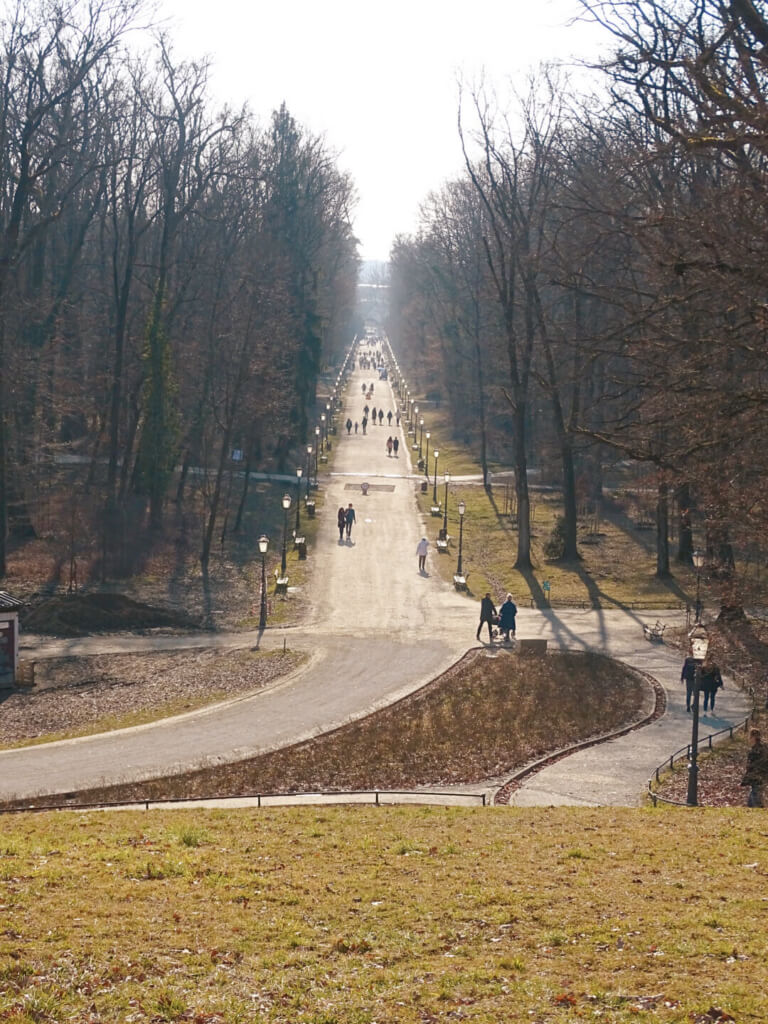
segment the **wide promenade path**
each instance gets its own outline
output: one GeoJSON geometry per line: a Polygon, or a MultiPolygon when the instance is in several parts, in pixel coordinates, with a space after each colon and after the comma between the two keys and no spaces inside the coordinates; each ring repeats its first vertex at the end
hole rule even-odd
{"type": "MultiPolygon", "coordinates": [[[[475,642],[478,605],[439,579],[432,564],[439,556],[431,549],[425,576],[418,573],[415,549],[423,531],[414,494],[419,480],[413,476],[407,436],[391,422],[347,436],[344,421],[362,419],[362,382],[374,381],[373,405],[395,412],[396,404],[389,383],[376,380],[373,370],[352,372],[342,412],[338,413],[332,474],[323,481],[324,499],[316,548],[311,551],[313,574],[309,592],[293,595],[302,605],[300,627],[243,633],[163,638],[97,637],[63,641],[37,641],[34,657],[216,646],[275,648],[287,646],[307,652],[307,661],[292,674],[257,694],[152,724],[91,737],[0,752],[0,798],[69,791],[248,757],[313,736],[363,716],[417,689],[456,662],[475,642]],[[358,515],[350,541],[339,542],[335,511],[352,502],[358,515]],[[390,434],[400,437],[399,458],[388,457],[385,441],[390,434]],[[371,485],[366,497],[360,491],[363,480],[371,485]]],[[[604,651],[650,674],[668,690],[668,712],[652,725],[571,756],[537,774],[515,794],[516,804],[638,804],[652,768],[688,740],[690,725],[679,680],[680,660],[676,653],[643,641],[642,622],[660,617],[679,622],[679,614],[564,610],[522,610],[518,620],[518,637],[547,637],[551,645],[566,649],[604,651]]],[[[717,717],[702,720],[702,736],[748,714],[745,699],[729,686],[718,697],[717,717]]],[[[489,648],[489,656],[509,656],[489,648]]]]}

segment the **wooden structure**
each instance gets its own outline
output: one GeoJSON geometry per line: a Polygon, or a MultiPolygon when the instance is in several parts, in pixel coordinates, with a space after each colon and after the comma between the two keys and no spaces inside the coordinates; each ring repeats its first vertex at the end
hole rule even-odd
{"type": "Polygon", "coordinates": [[[0,590],[0,686],[14,686],[18,669],[19,633],[18,613],[24,603],[5,592],[0,590]]]}

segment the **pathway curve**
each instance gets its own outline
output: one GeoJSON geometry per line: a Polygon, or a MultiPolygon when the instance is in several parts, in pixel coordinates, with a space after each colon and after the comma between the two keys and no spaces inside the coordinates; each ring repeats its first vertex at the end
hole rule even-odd
{"type": "MultiPolygon", "coordinates": [[[[374,379],[371,371],[352,372],[343,409],[339,414],[332,473],[324,482],[325,497],[313,559],[312,593],[302,627],[258,632],[159,638],[101,637],[35,642],[34,657],[187,648],[205,646],[278,648],[286,644],[309,654],[307,664],[257,694],[160,722],[107,734],[0,753],[0,799],[67,791],[243,758],[305,739],[365,715],[417,689],[449,667],[475,643],[477,605],[456,592],[433,571],[434,547],[427,561],[427,575],[418,574],[415,548],[423,531],[414,496],[417,485],[404,432],[385,424],[347,436],[342,423],[362,419],[362,382],[374,379]],[[350,543],[337,541],[336,509],[353,501],[358,517],[350,543]],[[399,459],[388,457],[385,442],[390,433],[400,436],[399,459]],[[364,481],[373,485],[365,497],[358,486],[364,481]]],[[[660,617],[679,622],[679,615],[617,611],[520,611],[517,636],[546,636],[554,647],[603,651],[650,673],[668,689],[668,714],[648,727],[574,755],[536,774],[514,796],[518,805],[566,803],[632,805],[640,802],[645,782],[655,766],[687,740],[690,727],[679,685],[679,657],[663,646],[652,646],[642,639],[642,622],[660,617]]],[[[728,687],[719,699],[718,717],[702,721],[703,736],[747,714],[748,709],[741,693],[728,687]]],[[[396,405],[389,383],[374,380],[374,403],[394,412],[396,405]]],[[[488,656],[509,656],[488,647],[488,656]]]]}

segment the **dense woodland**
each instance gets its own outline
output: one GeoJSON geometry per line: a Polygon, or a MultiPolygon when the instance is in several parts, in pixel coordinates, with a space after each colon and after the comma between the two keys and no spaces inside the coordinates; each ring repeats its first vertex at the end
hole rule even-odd
{"type": "Polygon", "coordinates": [[[490,456],[515,465],[518,525],[517,566],[529,567],[528,482],[532,467],[563,490],[563,516],[558,537],[563,560],[577,559],[577,507],[602,496],[607,466],[643,467],[643,485],[656,491],[657,574],[669,575],[676,559],[690,563],[694,548],[706,549],[711,576],[720,580],[723,612],[738,615],[745,600],[733,562],[757,549],[766,525],[765,477],[768,406],[768,262],[766,255],[768,208],[768,11],[758,0],[582,0],[585,15],[603,24],[612,54],[597,71],[598,88],[588,97],[575,98],[574,85],[551,68],[540,72],[510,110],[501,110],[482,88],[463,91],[459,119],[466,171],[424,202],[418,233],[396,240],[392,268],[392,335],[406,365],[428,396],[447,403],[458,435],[471,442],[485,469],[490,456]]]}
{"type": "Polygon", "coordinates": [[[323,139],[306,132],[283,106],[263,126],[247,111],[213,110],[205,63],[180,63],[163,35],[156,35],[150,53],[136,54],[136,29],[147,27],[147,14],[137,0],[35,1],[5,5],[0,34],[0,574],[5,575],[10,544],[48,529],[61,531],[70,516],[99,540],[102,577],[119,572],[132,535],[146,545],[164,529],[171,509],[194,497],[201,510],[200,558],[206,567],[232,449],[243,452],[242,469],[282,467],[292,446],[306,442],[319,376],[351,336],[358,262],[350,220],[355,191],[323,139]],[[207,466],[206,476],[189,471],[207,466]]]}

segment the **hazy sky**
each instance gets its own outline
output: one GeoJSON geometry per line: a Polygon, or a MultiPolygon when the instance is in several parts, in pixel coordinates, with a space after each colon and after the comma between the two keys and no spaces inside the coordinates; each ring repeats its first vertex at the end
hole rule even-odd
{"type": "Polygon", "coordinates": [[[159,0],[159,15],[166,18],[177,57],[211,57],[213,95],[237,108],[245,102],[264,121],[284,99],[292,116],[315,133],[322,134],[339,154],[339,166],[351,173],[359,194],[355,225],[364,258],[386,259],[394,234],[415,230],[419,201],[462,167],[456,125],[459,74],[470,84],[482,73],[503,92],[510,79],[523,83],[527,71],[543,61],[592,54],[606,41],[589,25],[568,23],[578,10],[577,0],[398,0],[378,4],[349,0],[159,0]]]}

